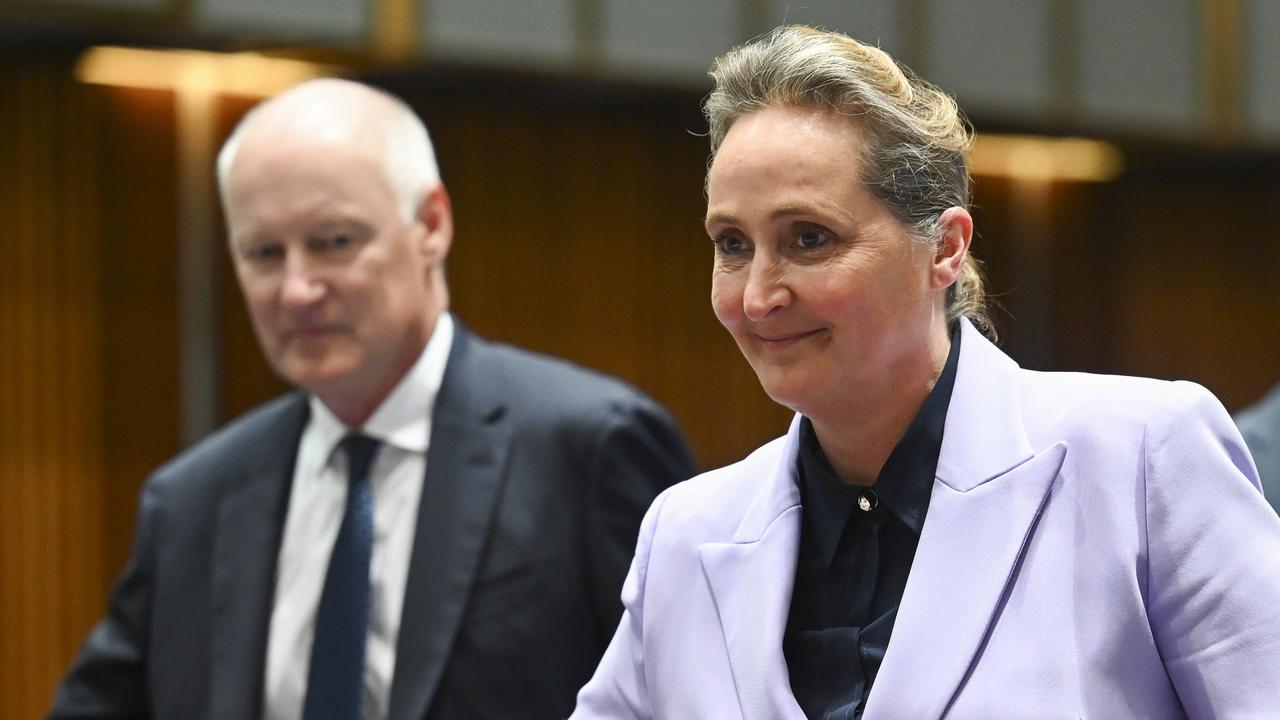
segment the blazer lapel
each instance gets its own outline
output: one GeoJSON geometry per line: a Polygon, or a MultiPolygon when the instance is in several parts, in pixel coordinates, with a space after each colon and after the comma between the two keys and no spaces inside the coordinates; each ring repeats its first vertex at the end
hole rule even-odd
{"type": "Polygon", "coordinates": [[[1066,444],[1058,444],[1008,473],[968,493],[959,493],[941,483],[935,484],[927,519],[883,663],[869,698],[865,718],[941,718],[962,683],[994,621],[1065,454],[1066,444]]]}
{"type": "Polygon", "coordinates": [[[209,717],[256,717],[260,712],[267,637],[274,592],[276,562],[297,447],[307,416],[306,396],[299,393],[289,396],[283,409],[283,417],[266,425],[269,429],[247,460],[241,484],[222,499],[217,508],[215,536],[213,540],[210,704],[209,717]]]}
{"type": "Polygon", "coordinates": [[[1016,574],[1019,563],[1068,450],[1063,442],[1035,454],[1022,424],[1017,365],[964,322],[960,360],[928,513],[886,654],[868,701],[865,718],[942,718],[981,649],[1016,574]]]}
{"type": "Polygon", "coordinates": [[[795,482],[795,460],[799,424],[797,415],[784,442],[776,467],[747,510],[731,543],[704,543],[698,547],[701,563],[716,605],[744,720],[772,720],[804,717],[790,690],[782,646],[793,586],[801,520],[799,492],[795,482]]]}
{"type": "Polygon", "coordinates": [[[423,490],[408,577],[388,716],[394,720],[409,720],[424,717],[439,686],[455,638],[460,627],[503,484],[510,436],[502,420],[506,408],[492,377],[482,368],[483,349],[459,323],[434,414],[423,490]]]}

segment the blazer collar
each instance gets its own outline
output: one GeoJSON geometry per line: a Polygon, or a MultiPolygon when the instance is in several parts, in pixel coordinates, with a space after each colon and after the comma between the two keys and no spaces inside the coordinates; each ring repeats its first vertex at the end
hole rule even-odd
{"type": "Polygon", "coordinates": [[[276,564],[296,453],[281,450],[296,449],[308,416],[306,394],[297,391],[286,396],[260,420],[261,431],[240,460],[243,468],[239,484],[223,497],[216,509],[211,585],[211,622],[210,717],[256,717],[260,711],[269,619],[274,595],[276,564]]]}
{"type": "Polygon", "coordinates": [[[434,412],[424,485],[407,581],[404,614],[397,643],[396,667],[392,683],[389,716],[393,720],[410,720],[425,716],[439,685],[461,623],[506,473],[510,434],[505,420],[507,403],[500,379],[505,376],[501,368],[492,367],[492,351],[457,322],[456,333],[434,412]]]}

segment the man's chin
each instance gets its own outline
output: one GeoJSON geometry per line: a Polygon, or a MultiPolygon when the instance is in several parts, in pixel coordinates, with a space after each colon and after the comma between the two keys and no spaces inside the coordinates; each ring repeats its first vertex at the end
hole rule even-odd
{"type": "Polygon", "coordinates": [[[311,359],[289,358],[278,366],[278,372],[288,383],[318,394],[328,389],[340,386],[354,374],[357,368],[356,363],[329,358],[318,360],[311,359]]]}

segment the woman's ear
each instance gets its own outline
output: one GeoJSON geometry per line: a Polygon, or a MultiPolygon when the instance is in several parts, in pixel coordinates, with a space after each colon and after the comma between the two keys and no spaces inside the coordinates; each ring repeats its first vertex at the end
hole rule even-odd
{"type": "Polygon", "coordinates": [[[936,249],[931,267],[931,289],[937,290],[949,287],[960,277],[972,241],[973,227],[972,217],[966,209],[957,206],[950,208],[943,212],[940,218],[941,236],[936,249]]]}

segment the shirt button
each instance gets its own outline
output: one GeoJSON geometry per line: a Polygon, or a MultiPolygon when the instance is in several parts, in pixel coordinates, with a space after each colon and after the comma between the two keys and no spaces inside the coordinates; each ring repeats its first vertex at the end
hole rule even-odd
{"type": "Polygon", "coordinates": [[[864,512],[869,512],[877,507],[879,503],[878,496],[871,488],[862,488],[857,499],[857,504],[860,510],[864,512]]]}

